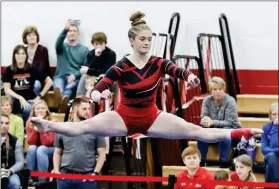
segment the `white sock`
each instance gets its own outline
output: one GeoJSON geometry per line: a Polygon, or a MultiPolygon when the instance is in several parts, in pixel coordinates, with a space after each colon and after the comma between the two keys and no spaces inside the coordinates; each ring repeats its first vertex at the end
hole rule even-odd
{"type": "Polygon", "coordinates": [[[230,129],[227,131],[226,138],[227,140],[231,140],[231,135],[232,129],[230,129]]]}

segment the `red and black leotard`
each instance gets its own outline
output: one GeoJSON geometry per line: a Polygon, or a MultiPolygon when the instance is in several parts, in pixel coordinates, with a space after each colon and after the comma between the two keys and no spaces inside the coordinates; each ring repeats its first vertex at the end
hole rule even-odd
{"type": "Polygon", "coordinates": [[[95,89],[101,92],[105,90],[110,88],[114,81],[118,81],[118,84],[120,88],[121,97],[119,98],[121,99],[115,111],[121,116],[126,125],[129,134],[140,133],[145,134],[151,126],[161,111],[157,107],[155,102],[156,98],[157,91],[161,80],[164,76],[166,74],[185,80],[187,79],[191,72],[185,69],[180,68],[170,61],[159,57],[151,56],[147,64],[141,69],[138,68],[125,57],[119,61],[107,71],[104,78],[96,85],[95,89]]]}

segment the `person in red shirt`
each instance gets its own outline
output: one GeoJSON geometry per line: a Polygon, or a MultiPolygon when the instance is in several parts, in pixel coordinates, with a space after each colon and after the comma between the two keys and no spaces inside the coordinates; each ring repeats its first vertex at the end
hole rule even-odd
{"type": "MultiPolygon", "coordinates": [[[[27,154],[27,166],[30,171],[33,171],[37,169],[40,172],[47,172],[49,168],[49,159],[53,157],[54,150],[54,146],[53,145],[55,137],[55,133],[51,132],[47,132],[43,134],[39,133],[36,126],[35,126],[28,120],[26,125],[27,135],[27,141],[30,146],[28,147],[27,154]]],[[[40,117],[46,120],[51,120],[51,114],[45,101],[43,100],[37,100],[32,107],[31,114],[30,112],[30,117],[40,117]]],[[[45,180],[44,176],[39,178],[40,182],[45,180]]],[[[31,177],[30,180],[30,184],[33,183],[33,179],[31,177]]]]}
{"type": "MultiPolygon", "coordinates": [[[[234,181],[254,182],[257,182],[256,178],[252,171],[253,162],[249,155],[244,154],[239,156],[234,160],[235,162],[235,166],[236,172],[233,172],[231,175],[231,180],[234,181]]],[[[257,187],[240,187],[236,186],[235,189],[257,189],[257,187]]]]}
{"type": "Polygon", "coordinates": [[[201,188],[206,188],[205,184],[191,183],[191,180],[197,180],[195,179],[202,180],[214,180],[214,175],[206,169],[202,167],[200,167],[201,157],[200,151],[196,148],[191,147],[187,147],[182,153],[182,159],[186,167],[186,170],[181,172],[177,175],[177,181],[174,186],[174,189],[180,189],[201,188]]]}

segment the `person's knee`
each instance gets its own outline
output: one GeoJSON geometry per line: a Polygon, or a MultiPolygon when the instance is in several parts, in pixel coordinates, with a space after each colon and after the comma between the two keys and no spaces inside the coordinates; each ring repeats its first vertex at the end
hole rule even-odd
{"type": "Polygon", "coordinates": [[[46,156],[47,154],[46,149],[47,151],[47,147],[42,145],[38,147],[37,152],[37,157],[38,159],[43,156],[46,156]]]}
{"type": "Polygon", "coordinates": [[[9,189],[20,189],[21,185],[20,180],[17,174],[12,175],[9,179],[9,189]]]}
{"type": "Polygon", "coordinates": [[[30,145],[27,150],[27,155],[30,154],[36,154],[37,148],[37,146],[35,145],[30,145]]]}
{"type": "Polygon", "coordinates": [[[276,154],[273,152],[268,153],[264,158],[266,161],[269,161],[274,159],[278,159],[276,154]]]}

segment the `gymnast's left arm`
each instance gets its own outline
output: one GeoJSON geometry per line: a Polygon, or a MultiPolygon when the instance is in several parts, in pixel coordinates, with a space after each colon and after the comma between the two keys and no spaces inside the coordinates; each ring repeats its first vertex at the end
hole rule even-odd
{"type": "Polygon", "coordinates": [[[195,87],[199,85],[199,80],[196,75],[195,75],[190,71],[186,69],[181,68],[174,64],[172,61],[165,59],[166,60],[162,61],[161,66],[159,65],[161,67],[161,71],[163,74],[167,74],[174,77],[185,80],[186,81],[193,87],[195,87]]]}

